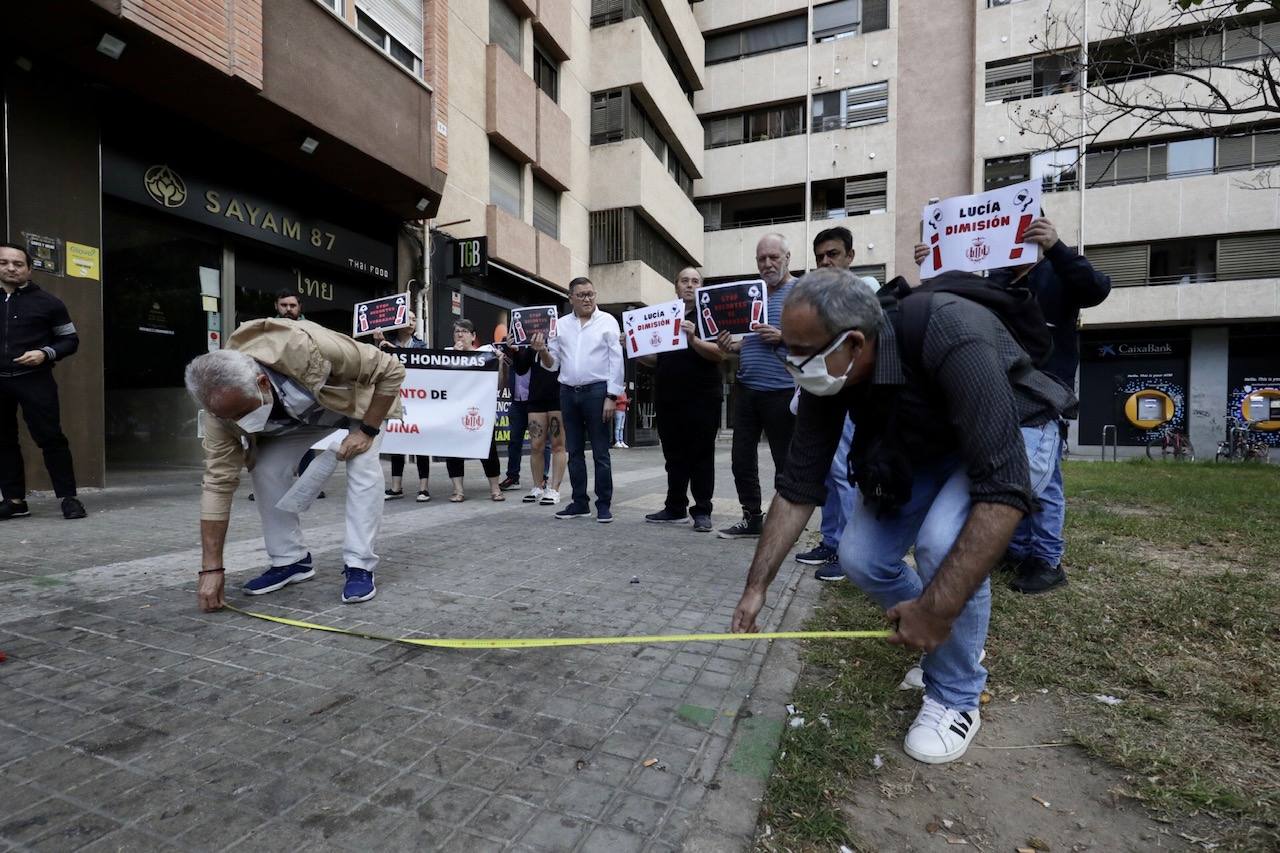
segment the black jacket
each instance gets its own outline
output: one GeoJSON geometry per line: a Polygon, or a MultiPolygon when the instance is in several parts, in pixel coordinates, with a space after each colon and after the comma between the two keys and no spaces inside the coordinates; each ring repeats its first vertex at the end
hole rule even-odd
{"type": "MultiPolygon", "coordinates": [[[[1044,253],[1044,259],[1031,270],[1023,283],[1035,296],[1052,331],[1054,351],[1042,370],[1073,388],[1079,357],[1077,326],[1081,309],[1096,306],[1105,300],[1111,290],[1111,280],[1109,276],[1094,269],[1087,259],[1062,242],[1058,242],[1044,253]]],[[[1012,269],[1002,269],[991,272],[990,279],[997,281],[1008,281],[1012,275],[1012,269]]]]}
{"type": "Polygon", "coordinates": [[[560,396],[559,371],[550,371],[544,368],[532,347],[524,347],[517,349],[512,359],[513,365],[513,373],[522,375],[532,370],[530,378],[528,400],[532,402],[553,403],[558,410],[560,396]]]}
{"type": "Polygon", "coordinates": [[[0,321],[0,376],[12,376],[51,369],[53,363],[75,353],[79,345],[79,338],[64,303],[32,282],[27,282],[11,294],[0,288],[0,306],[5,311],[0,321]],[[48,358],[39,367],[28,367],[14,364],[14,360],[29,350],[43,350],[48,358]]]}

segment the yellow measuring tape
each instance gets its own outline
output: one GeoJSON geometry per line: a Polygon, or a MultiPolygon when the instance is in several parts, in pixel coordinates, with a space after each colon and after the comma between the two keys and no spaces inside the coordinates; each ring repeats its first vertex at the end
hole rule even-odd
{"type": "Polygon", "coordinates": [[[334,633],[380,641],[443,648],[468,649],[510,649],[567,646],[639,644],[710,641],[742,641],[792,639],[804,640],[823,639],[865,639],[886,638],[892,633],[887,630],[840,631],[796,631],[753,633],[749,634],[717,633],[607,637],[493,638],[477,639],[447,639],[392,637],[335,627],[243,610],[227,604],[226,609],[258,619],[299,628],[334,633]]]}

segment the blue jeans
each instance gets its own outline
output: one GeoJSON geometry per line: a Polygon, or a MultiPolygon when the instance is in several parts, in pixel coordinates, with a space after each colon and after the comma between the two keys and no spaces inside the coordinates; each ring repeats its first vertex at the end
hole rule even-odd
{"type": "MultiPolygon", "coordinates": [[[[955,457],[926,466],[916,466],[909,502],[893,517],[877,519],[874,509],[862,502],[853,507],[839,550],[840,563],[847,576],[886,610],[901,602],[916,599],[934,577],[967,520],[970,512],[970,484],[963,463],[955,457]],[[902,558],[914,544],[917,570],[913,572],[902,558]]],[[[990,615],[991,594],[989,580],[983,580],[954,623],[949,638],[942,646],[922,658],[926,695],[961,712],[977,709],[987,673],[978,660],[985,643],[990,615]]],[[[1054,459],[1058,457],[1061,441],[1057,421],[1021,430],[1029,461],[1032,490],[1038,495],[1051,479],[1054,459]]]]}
{"type": "Polygon", "coordinates": [[[854,429],[852,422],[847,416],[840,441],[825,482],[827,490],[827,498],[822,508],[820,527],[823,545],[833,550],[838,550],[842,535],[852,508],[856,490],[848,476],[848,460],[854,429]]]}
{"type": "MultiPolygon", "coordinates": [[[[522,464],[524,442],[528,427],[529,401],[512,401],[509,416],[509,437],[506,476],[514,480],[519,480],[522,464]]],[[[551,444],[549,440],[544,446],[544,472],[551,472],[551,444]]],[[[539,483],[533,483],[534,487],[542,485],[539,483]]]]}
{"type": "Polygon", "coordinates": [[[561,385],[561,410],[564,421],[569,474],[572,487],[572,506],[584,509],[589,508],[590,501],[587,489],[587,473],[585,455],[586,440],[591,442],[594,468],[597,509],[610,507],[612,498],[612,482],[610,452],[612,425],[603,421],[603,409],[608,386],[604,381],[582,386],[561,385]]]}
{"type": "Polygon", "coordinates": [[[614,442],[618,444],[625,444],[625,435],[626,411],[615,411],[614,420],[614,442]]]}
{"type": "Polygon", "coordinates": [[[1008,548],[1009,554],[1019,560],[1031,557],[1039,558],[1051,566],[1057,566],[1061,562],[1065,549],[1063,534],[1066,510],[1061,465],[1061,452],[1054,460],[1052,476],[1048,484],[1038,496],[1041,504],[1040,512],[1023,518],[1008,548]]]}

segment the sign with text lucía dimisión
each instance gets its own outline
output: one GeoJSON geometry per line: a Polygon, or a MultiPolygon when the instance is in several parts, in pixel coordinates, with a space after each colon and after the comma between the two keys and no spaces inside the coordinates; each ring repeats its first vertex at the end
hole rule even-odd
{"type": "Polygon", "coordinates": [[[623,313],[623,328],[627,342],[625,349],[628,357],[634,358],[687,348],[688,344],[683,329],[685,306],[683,300],[677,299],[670,302],[630,310],[623,313]]]}
{"type": "Polygon", "coordinates": [[[942,272],[954,270],[972,272],[1035,263],[1039,258],[1039,246],[1023,242],[1023,234],[1034,219],[1040,216],[1042,182],[1037,179],[969,196],[952,197],[923,207],[923,242],[930,251],[920,265],[920,278],[930,278],[942,272]]]}
{"type": "Polygon", "coordinates": [[[394,276],[394,232],[390,232],[384,242],[236,186],[208,178],[182,164],[160,159],[142,159],[104,146],[102,156],[102,187],[105,194],[142,204],[146,207],[318,259],[388,283],[394,276]]]}

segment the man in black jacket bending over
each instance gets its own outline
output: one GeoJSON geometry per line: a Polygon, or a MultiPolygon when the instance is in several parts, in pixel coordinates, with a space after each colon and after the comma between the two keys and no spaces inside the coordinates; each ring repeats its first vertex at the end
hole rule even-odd
{"type": "MultiPolygon", "coordinates": [[[[989,275],[989,280],[1028,288],[1038,301],[1052,334],[1053,351],[1043,371],[1073,389],[1080,355],[1077,328],[1081,309],[1096,306],[1105,300],[1111,289],[1110,277],[1094,269],[1087,259],[1061,241],[1051,221],[1041,215],[1025,231],[1025,239],[1043,247],[1043,259],[1034,265],[993,270],[989,275]]],[[[1052,479],[1039,496],[1041,510],[1023,520],[1010,544],[1005,563],[1015,570],[1009,587],[1025,594],[1044,593],[1067,583],[1067,578],[1061,562],[1065,549],[1064,535],[1065,505],[1060,457],[1055,463],[1052,479]]],[[[928,248],[920,243],[915,249],[917,264],[927,255],[928,248]]]]}
{"type": "Polygon", "coordinates": [[[4,499],[0,506],[0,520],[29,516],[24,467],[19,441],[17,413],[20,406],[32,437],[42,450],[46,467],[66,520],[86,517],[85,509],[76,496],[76,483],[68,441],[61,429],[57,386],[52,374],[53,363],[75,353],[80,342],[63,301],[41,289],[30,280],[31,259],[24,247],[9,243],[0,243],[0,295],[5,316],[0,324],[0,490],[4,499]]]}

